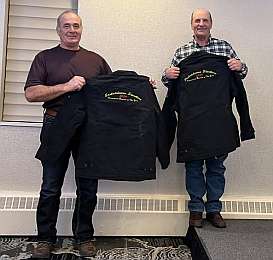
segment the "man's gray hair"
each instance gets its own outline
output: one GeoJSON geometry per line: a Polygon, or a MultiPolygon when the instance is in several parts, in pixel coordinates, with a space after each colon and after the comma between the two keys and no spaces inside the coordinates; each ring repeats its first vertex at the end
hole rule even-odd
{"type": "Polygon", "coordinates": [[[73,10],[71,9],[72,10],[67,10],[63,12],[58,16],[57,21],[56,29],[58,29],[60,26],[61,20],[64,15],[70,13],[77,15],[80,19],[80,25],[82,25],[82,21],[80,16],[73,10]]]}

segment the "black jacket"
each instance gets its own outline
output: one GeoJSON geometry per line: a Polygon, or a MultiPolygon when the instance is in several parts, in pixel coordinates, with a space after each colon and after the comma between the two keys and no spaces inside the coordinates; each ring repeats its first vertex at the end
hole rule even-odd
{"type": "Polygon", "coordinates": [[[169,161],[169,154],[167,149],[166,132],[163,119],[161,116],[161,111],[154,92],[147,77],[138,75],[134,72],[126,71],[118,71],[111,74],[97,77],[87,81],[87,85],[84,89],[84,96],[86,101],[87,119],[81,137],[78,160],[76,162],[76,172],[77,176],[103,179],[122,180],[132,180],[136,181],[156,178],[156,157],[157,155],[163,169],[167,168],[169,161]]]}
{"type": "Polygon", "coordinates": [[[241,79],[237,73],[230,70],[227,65],[227,57],[211,54],[204,52],[197,52],[180,62],[180,76],[169,89],[162,110],[169,134],[168,141],[170,147],[174,139],[177,126],[177,162],[182,162],[194,160],[205,159],[215,156],[228,153],[236,149],[240,144],[239,132],[236,120],[232,111],[232,102],[235,97],[236,107],[240,117],[240,131],[242,141],[255,138],[254,131],[249,114],[249,110],[246,93],[241,79]],[[178,115],[178,121],[176,117],[175,110],[178,115]]]}
{"type": "Polygon", "coordinates": [[[35,157],[43,161],[54,163],[62,154],[77,134],[79,146],[75,162],[76,175],[81,177],[101,179],[124,180],[137,181],[141,180],[154,179],[156,175],[155,161],[157,155],[163,169],[167,168],[169,160],[166,137],[166,131],[160,109],[154,92],[147,77],[138,75],[134,72],[124,71],[118,71],[111,74],[94,78],[87,81],[87,85],[79,92],[74,92],[66,95],[64,104],[59,111],[51,128],[46,141],[42,143],[35,157]]]}
{"type": "Polygon", "coordinates": [[[35,157],[43,162],[53,163],[59,160],[62,155],[66,150],[70,150],[72,146],[75,147],[74,142],[79,142],[80,138],[80,134],[87,115],[85,106],[83,100],[83,90],[78,92],[70,92],[63,95],[62,99],[63,105],[59,109],[57,115],[54,120],[49,126],[43,125],[41,132],[40,139],[41,144],[37,152],[35,157]]]}

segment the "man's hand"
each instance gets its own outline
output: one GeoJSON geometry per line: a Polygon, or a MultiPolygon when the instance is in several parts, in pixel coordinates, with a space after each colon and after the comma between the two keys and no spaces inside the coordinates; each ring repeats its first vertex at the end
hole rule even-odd
{"type": "Polygon", "coordinates": [[[82,88],[86,83],[85,79],[84,78],[84,77],[79,76],[75,76],[73,77],[65,84],[66,90],[71,91],[80,91],[82,88]]]}
{"type": "Polygon", "coordinates": [[[227,61],[228,65],[229,68],[233,71],[241,71],[242,69],[242,64],[240,60],[233,58],[232,58],[227,61]]]}
{"type": "Polygon", "coordinates": [[[172,67],[165,69],[165,74],[168,79],[177,79],[180,73],[180,69],[177,67],[172,67]]]}

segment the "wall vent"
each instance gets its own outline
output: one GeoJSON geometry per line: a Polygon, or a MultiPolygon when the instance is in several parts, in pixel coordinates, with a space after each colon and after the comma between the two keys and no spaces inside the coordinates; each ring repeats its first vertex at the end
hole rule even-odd
{"type": "MultiPolygon", "coordinates": [[[[189,200],[187,196],[181,196],[169,195],[171,196],[163,195],[142,195],[120,194],[116,195],[110,194],[98,194],[98,202],[96,207],[96,211],[111,212],[119,212],[160,213],[187,213],[188,211],[187,205],[189,200]]],[[[263,199],[224,198],[222,201],[222,213],[232,215],[256,215],[273,216],[273,200],[263,199]]],[[[22,210],[26,211],[36,210],[38,202],[38,196],[0,196],[0,211],[11,211],[15,210],[18,211],[22,210]]],[[[73,211],[75,204],[75,196],[63,196],[60,201],[60,211],[73,211]]]]}
{"type": "Polygon", "coordinates": [[[227,200],[222,202],[223,212],[234,213],[245,213],[250,214],[248,213],[261,214],[271,214],[273,213],[272,208],[273,202],[267,201],[235,201],[227,200]]]}
{"type": "MultiPolygon", "coordinates": [[[[145,198],[138,196],[116,196],[98,195],[98,202],[96,208],[97,211],[103,211],[134,212],[152,212],[181,213],[184,207],[180,203],[185,201],[184,199],[162,198],[159,196],[150,197],[145,196],[145,198]]],[[[36,210],[38,202],[38,197],[28,196],[30,197],[18,196],[15,197],[11,196],[2,196],[0,199],[0,210],[36,210]]],[[[75,197],[62,197],[60,201],[60,211],[70,211],[74,209],[75,203],[75,197]]]]}

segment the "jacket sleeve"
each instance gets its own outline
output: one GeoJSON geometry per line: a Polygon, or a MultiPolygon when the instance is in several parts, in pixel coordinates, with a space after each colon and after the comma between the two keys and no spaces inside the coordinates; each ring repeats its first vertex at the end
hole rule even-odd
{"type": "Polygon", "coordinates": [[[176,90],[176,85],[173,85],[172,87],[168,89],[167,95],[164,102],[162,110],[162,114],[163,118],[166,128],[167,133],[168,151],[170,151],[172,145],[174,140],[176,131],[177,123],[177,119],[175,111],[176,90]]]}
{"type": "Polygon", "coordinates": [[[168,144],[167,133],[165,123],[162,114],[161,109],[159,105],[155,94],[153,89],[151,87],[152,98],[152,102],[154,106],[155,113],[156,119],[156,147],[156,156],[157,156],[160,163],[162,169],[166,169],[169,165],[170,161],[170,157],[169,153],[168,144]]]}
{"type": "Polygon", "coordinates": [[[240,119],[240,133],[241,141],[243,141],[256,138],[255,137],[255,131],[252,125],[252,124],[249,111],[249,107],[248,103],[247,96],[243,83],[239,75],[238,75],[234,73],[233,76],[234,82],[233,91],[233,95],[235,98],[235,102],[236,106],[240,119]]]}

